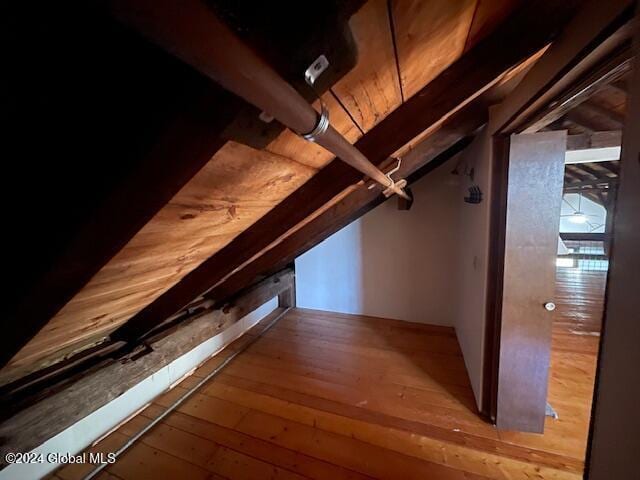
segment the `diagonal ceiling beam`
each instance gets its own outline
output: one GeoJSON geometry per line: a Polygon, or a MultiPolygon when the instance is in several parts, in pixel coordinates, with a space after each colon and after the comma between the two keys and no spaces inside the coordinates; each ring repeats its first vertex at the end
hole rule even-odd
{"type": "MultiPolygon", "coordinates": [[[[241,270],[235,273],[224,282],[209,292],[207,296],[217,300],[222,299],[234,294],[254,282],[258,276],[280,269],[339,230],[354,221],[386,200],[378,191],[365,188],[356,188],[292,234],[283,241],[265,252],[259,257],[241,270]]],[[[413,150],[402,158],[401,169],[396,173],[411,184],[431,172],[461,151],[469,144],[474,134],[487,120],[488,106],[481,101],[475,101],[454,115],[441,127],[413,150]]]]}
{"type": "Polygon", "coordinates": [[[239,102],[223,91],[217,89],[192,99],[176,116],[163,133],[162,138],[144,158],[140,165],[113,191],[97,210],[46,270],[20,298],[12,298],[5,311],[5,321],[9,328],[4,329],[0,344],[0,366],[4,365],[101,269],[153,216],[164,205],[194,176],[225,143],[221,135],[224,129],[233,119],[239,108],[239,102]]]}
{"type": "MultiPolygon", "coordinates": [[[[572,16],[580,2],[531,1],[526,3],[492,33],[450,66],[435,79],[393,112],[357,142],[356,147],[376,165],[380,165],[392,154],[424,131],[478,96],[494,84],[507,71],[548,44],[572,16]]],[[[227,246],[207,260],[131,319],[114,334],[114,338],[134,340],[152,327],[216,285],[252,260],[273,243],[286,236],[289,231],[311,216],[334,197],[361,179],[359,173],[341,162],[332,162],[227,246]]]]}

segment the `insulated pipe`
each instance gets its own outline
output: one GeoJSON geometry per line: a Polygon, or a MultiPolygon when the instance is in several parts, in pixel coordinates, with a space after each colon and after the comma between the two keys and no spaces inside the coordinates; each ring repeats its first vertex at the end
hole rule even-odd
{"type": "MultiPolygon", "coordinates": [[[[270,115],[298,134],[307,134],[316,128],[319,117],[314,108],[291,86],[239,39],[213,12],[202,0],[183,0],[179,2],[168,0],[115,0],[111,2],[115,16],[125,23],[133,27],[170,52],[229,90],[270,115]]],[[[408,195],[329,124],[325,132],[317,136],[315,141],[342,160],[391,191],[407,199],[408,195]]]]}

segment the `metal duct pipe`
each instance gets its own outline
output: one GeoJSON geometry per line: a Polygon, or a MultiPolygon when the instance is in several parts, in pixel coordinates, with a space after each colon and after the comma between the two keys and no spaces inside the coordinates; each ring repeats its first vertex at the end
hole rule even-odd
{"type": "Polygon", "coordinates": [[[407,194],[330,125],[322,132],[319,115],[301,95],[248,47],[226,26],[202,0],[185,0],[178,2],[167,0],[113,0],[112,5],[115,16],[125,23],[135,28],[161,46],[229,90],[278,120],[286,126],[301,135],[317,132],[313,140],[353,167],[391,191],[407,199],[407,194]]]}

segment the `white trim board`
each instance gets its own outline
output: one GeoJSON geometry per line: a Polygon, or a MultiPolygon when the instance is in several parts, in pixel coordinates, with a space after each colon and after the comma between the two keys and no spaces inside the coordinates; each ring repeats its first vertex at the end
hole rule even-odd
{"type": "Polygon", "coordinates": [[[53,437],[31,452],[44,454],[45,463],[21,464],[13,464],[0,471],[0,480],[22,480],[39,479],[58,468],[60,464],[45,462],[48,453],[78,454],[132,416],[158,396],[174,386],[197,367],[255,325],[263,318],[278,307],[278,298],[273,298],[226,329],[175,360],[133,387],[117,398],[53,437]]]}
{"type": "Polygon", "coordinates": [[[580,150],[570,150],[565,153],[565,164],[573,164],[597,162],[614,161],[620,159],[621,149],[620,145],[615,147],[596,148],[580,150]]]}

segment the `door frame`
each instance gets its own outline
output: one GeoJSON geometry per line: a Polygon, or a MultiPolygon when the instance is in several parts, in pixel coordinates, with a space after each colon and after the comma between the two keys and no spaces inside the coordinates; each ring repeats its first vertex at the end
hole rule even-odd
{"type": "Polygon", "coordinates": [[[631,43],[634,2],[622,0],[599,1],[594,0],[586,3],[580,11],[506,99],[492,110],[488,127],[492,143],[491,201],[489,226],[490,238],[488,257],[485,338],[483,365],[482,414],[495,423],[497,414],[498,378],[505,247],[510,134],[531,133],[548,124],[630,69],[633,55],[631,43]]]}
{"type": "Polygon", "coordinates": [[[585,478],[589,480],[603,480],[611,478],[629,478],[629,474],[638,470],[638,453],[640,449],[637,427],[640,423],[638,408],[640,404],[640,383],[638,379],[638,366],[640,362],[640,328],[637,324],[640,310],[640,299],[637,293],[637,276],[640,269],[640,214],[640,98],[640,3],[636,10],[635,25],[636,29],[634,41],[635,63],[627,105],[627,120],[624,126],[620,176],[614,215],[614,233],[611,245],[610,264],[604,309],[603,328],[600,341],[585,471],[585,478]]]}

